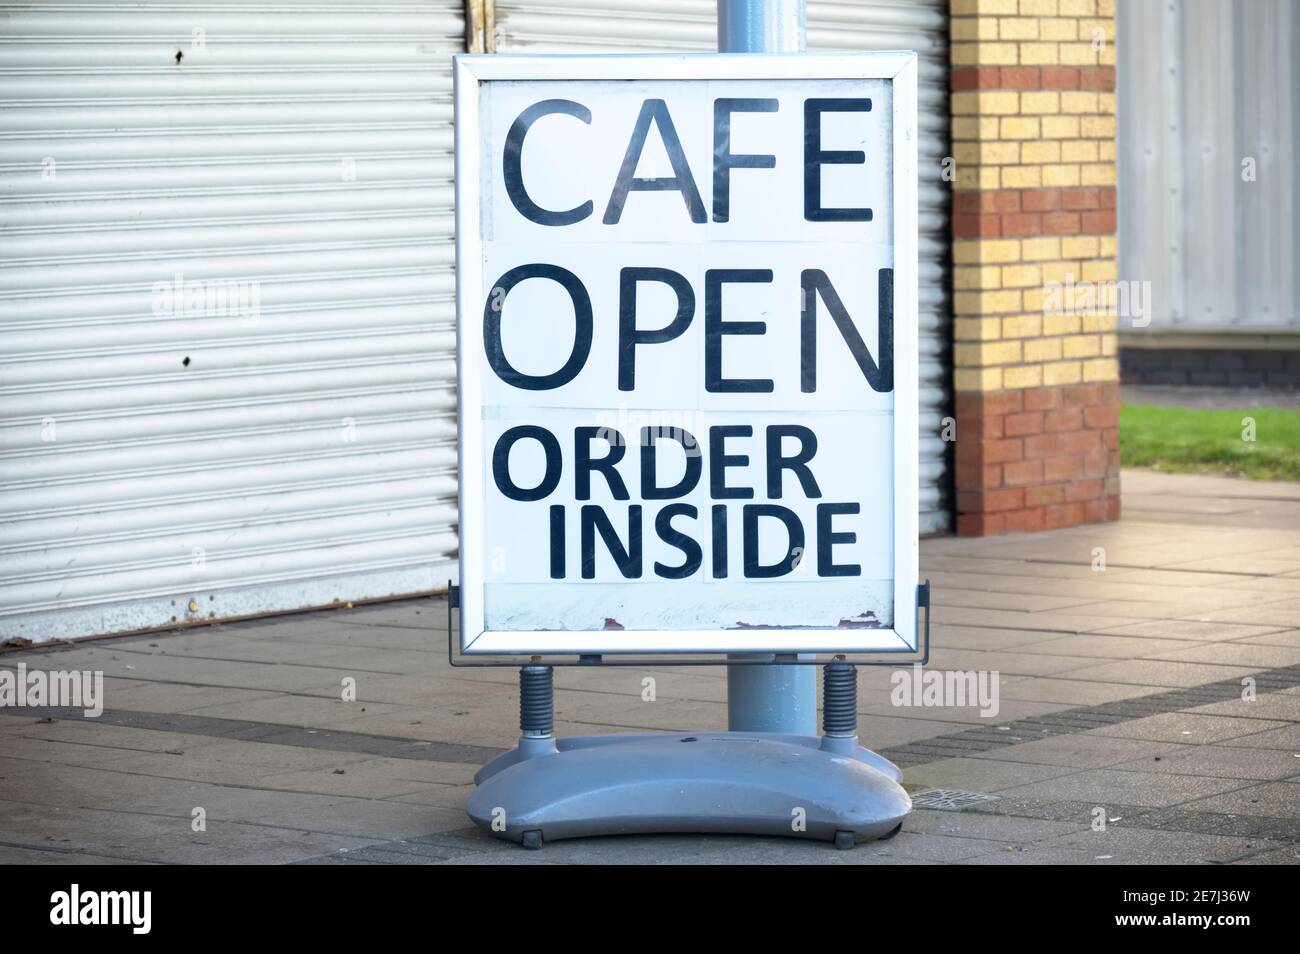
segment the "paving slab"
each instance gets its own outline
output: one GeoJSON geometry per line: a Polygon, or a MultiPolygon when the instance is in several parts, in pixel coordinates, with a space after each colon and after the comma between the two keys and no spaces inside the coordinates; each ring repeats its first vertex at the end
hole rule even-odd
{"type": "MultiPolygon", "coordinates": [[[[977,707],[893,705],[894,668],[860,671],[859,737],[903,765],[906,786],[998,795],[959,811],[915,810],[898,837],[845,852],[794,839],[682,836],[588,839],[523,851],[470,827],[463,809],[476,767],[516,741],[518,692],[514,669],[453,668],[446,657],[446,604],[436,597],[363,605],[1,654],[0,665],[103,671],[106,713],[96,721],[69,710],[0,710],[0,863],[115,863],[254,862],[320,864],[993,864],[1300,863],[1300,486],[1125,472],[1126,517],[1118,522],[1029,535],[925,540],[921,570],[936,586],[930,670],[998,673],[998,714],[986,719],[977,707]],[[1116,819],[1103,835],[1090,830],[1097,805],[1116,819]],[[1258,686],[1254,702],[1239,699],[1246,677],[1258,686]],[[206,831],[191,830],[194,808],[206,811],[206,831]],[[355,680],[356,702],[343,701],[344,680],[355,680]],[[1095,548],[1105,548],[1105,570],[1094,570],[1095,548]]],[[[561,735],[721,729],[726,723],[726,669],[655,666],[557,669],[557,730],[561,735]]]]}

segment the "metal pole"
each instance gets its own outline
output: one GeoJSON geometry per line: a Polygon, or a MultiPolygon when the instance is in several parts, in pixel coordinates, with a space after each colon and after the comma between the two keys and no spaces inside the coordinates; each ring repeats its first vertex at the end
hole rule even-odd
{"type": "MultiPolygon", "coordinates": [[[[733,666],[728,668],[728,724],[732,731],[797,733],[807,735],[816,735],[816,668],[811,666],[772,666],[733,666]]],[[[718,51],[726,53],[761,52],[803,52],[805,48],[805,0],[718,0],[718,51]]]]}

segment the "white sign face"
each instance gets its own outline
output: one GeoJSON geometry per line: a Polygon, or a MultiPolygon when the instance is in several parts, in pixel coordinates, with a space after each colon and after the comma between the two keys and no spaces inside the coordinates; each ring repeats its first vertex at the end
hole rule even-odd
{"type": "Polygon", "coordinates": [[[916,141],[915,59],[912,54],[457,57],[456,126],[462,652],[472,653],[907,651],[916,649],[917,518],[916,141]]]}

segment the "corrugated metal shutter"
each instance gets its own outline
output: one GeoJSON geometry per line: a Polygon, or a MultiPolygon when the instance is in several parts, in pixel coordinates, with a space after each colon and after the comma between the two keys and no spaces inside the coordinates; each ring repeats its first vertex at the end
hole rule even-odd
{"type": "Polygon", "coordinates": [[[1154,338],[1162,333],[1300,334],[1300,196],[1294,162],[1300,142],[1300,9],[1293,0],[1180,0],[1176,3],[1122,3],[1117,6],[1119,110],[1119,213],[1120,279],[1150,283],[1145,327],[1122,317],[1119,330],[1128,340],[1154,338]]]}
{"type": "Polygon", "coordinates": [[[5,247],[0,278],[0,636],[43,638],[112,632],[431,589],[445,582],[455,551],[455,478],[451,54],[464,48],[461,0],[312,0],[308,3],[176,2],[4,3],[0,48],[0,230],[5,247]]]}
{"type": "MultiPolygon", "coordinates": [[[[947,0],[813,0],[807,4],[807,33],[809,50],[916,50],[919,57],[920,169],[920,345],[921,349],[920,484],[921,532],[932,533],[947,530],[951,523],[947,446],[941,439],[941,420],[949,411],[951,305],[948,290],[948,218],[949,184],[941,180],[941,158],[950,154],[948,121],[947,0]]],[[[612,4],[605,0],[495,0],[495,43],[497,52],[645,52],[716,49],[716,0],[633,0],[612,4]]]]}

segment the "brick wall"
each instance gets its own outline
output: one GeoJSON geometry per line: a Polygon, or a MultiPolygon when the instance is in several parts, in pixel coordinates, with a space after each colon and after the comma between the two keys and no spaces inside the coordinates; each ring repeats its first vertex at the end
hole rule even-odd
{"type": "Polygon", "coordinates": [[[1118,517],[1118,369],[1115,316],[1103,289],[1116,278],[1114,10],[1110,0],[951,0],[951,39],[953,156],[956,168],[953,210],[954,378],[957,417],[956,480],[959,534],[981,534],[1064,526],[1118,517]]]}

